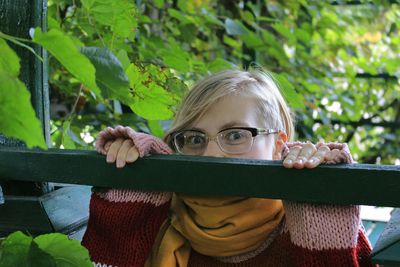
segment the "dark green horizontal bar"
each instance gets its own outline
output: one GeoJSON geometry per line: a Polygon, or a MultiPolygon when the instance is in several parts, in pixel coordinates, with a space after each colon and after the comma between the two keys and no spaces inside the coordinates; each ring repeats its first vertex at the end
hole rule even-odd
{"type": "Polygon", "coordinates": [[[105,164],[105,157],[100,155],[93,151],[69,150],[59,150],[37,151],[9,148],[0,148],[0,179],[57,182],[119,188],[131,188],[150,191],[166,191],[183,192],[191,194],[247,196],[273,198],[321,203],[344,204],[359,204],[400,207],[400,166],[356,164],[329,166],[321,166],[315,169],[286,169],[282,166],[280,161],[271,161],[219,158],[181,156],[177,155],[159,155],[144,158],[122,169],[118,169],[113,165],[105,164]]]}

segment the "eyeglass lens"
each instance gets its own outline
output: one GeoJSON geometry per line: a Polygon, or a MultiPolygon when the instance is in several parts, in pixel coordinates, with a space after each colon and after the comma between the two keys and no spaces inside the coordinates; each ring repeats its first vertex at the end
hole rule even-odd
{"type": "MultiPolygon", "coordinates": [[[[216,140],[221,150],[227,153],[235,154],[244,153],[248,152],[251,148],[253,141],[252,133],[250,131],[243,129],[229,129],[222,131],[216,136],[216,140]]],[[[180,153],[188,155],[202,155],[205,151],[207,147],[209,139],[207,135],[199,131],[195,131],[187,130],[188,131],[183,131],[178,134],[174,136],[174,142],[177,149],[180,153]]]]}

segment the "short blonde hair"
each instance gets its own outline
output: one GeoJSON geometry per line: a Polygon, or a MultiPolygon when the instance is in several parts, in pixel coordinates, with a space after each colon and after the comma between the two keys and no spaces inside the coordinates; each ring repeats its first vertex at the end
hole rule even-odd
{"type": "Polygon", "coordinates": [[[176,114],[175,119],[164,139],[169,146],[173,149],[171,134],[191,127],[211,106],[224,97],[231,96],[245,96],[254,98],[256,101],[256,108],[265,123],[263,127],[284,131],[287,135],[289,140],[293,140],[294,130],[294,125],[291,113],[281,93],[272,76],[268,73],[257,70],[242,71],[240,70],[226,70],[209,76],[200,81],[188,92],[176,114]]]}

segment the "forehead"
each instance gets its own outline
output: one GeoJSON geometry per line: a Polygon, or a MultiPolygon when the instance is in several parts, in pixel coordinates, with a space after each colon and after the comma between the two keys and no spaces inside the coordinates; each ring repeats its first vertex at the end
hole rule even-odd
{"type": "Polygon", "coordinates": [[[228,127],[239,126],[244,126],[261,127],[260,122],[262,121],[259,115],[257,104],[257,102],[254,97],[242,96],[226,96],[215,103],[198,119],[194,123],[192,127],[198,128],[210,133],[213,133],[228,127]]]}

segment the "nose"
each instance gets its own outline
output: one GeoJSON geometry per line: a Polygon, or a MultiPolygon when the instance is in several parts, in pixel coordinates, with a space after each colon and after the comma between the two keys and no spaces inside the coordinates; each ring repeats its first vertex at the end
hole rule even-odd
{"type": "Polygon", "coordinates": [[[203,156],[218,157],[224,157],[224,153],[223,152],[220,148],[216,142],[216,140],[210,140],[207,145],[205,152],[204,150],[203,156]]]}

